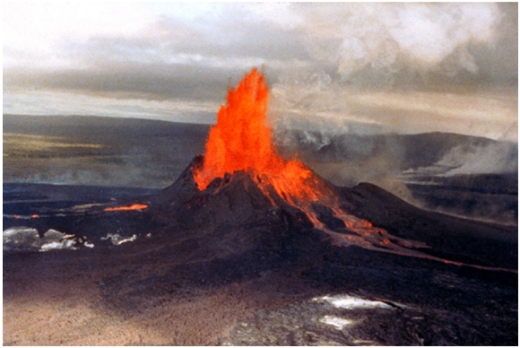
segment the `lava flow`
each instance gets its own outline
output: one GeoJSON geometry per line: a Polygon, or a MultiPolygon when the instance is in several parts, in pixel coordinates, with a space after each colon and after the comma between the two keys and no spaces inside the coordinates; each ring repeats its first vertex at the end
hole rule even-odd
{"type": "Polygon", "coordinates": [[[147,205],[145,204],[141,204],[137,203],[129,206],[124,206],[108,207],[103,210],[106,211],[125,211],[138,210],[142,210],[147,208],[147,205]]]}

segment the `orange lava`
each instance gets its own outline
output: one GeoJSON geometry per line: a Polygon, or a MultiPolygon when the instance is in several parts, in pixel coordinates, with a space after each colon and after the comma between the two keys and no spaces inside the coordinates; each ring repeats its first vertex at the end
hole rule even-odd
{"type": "Polygon", "coordinates": [[[133,204],[129,206],[125,206],[109,207],[105,208],[104,211],[122,211],[141,210],[146,209],[148,206],[145,204],[133,204]]]}
{"type": "Polygon", "coordinates": [[[254,67],[251,72],[245,76],[235,89],[230,89],[228,93],[227,105],[222,105],[218,113],[216,126],[211,127],[206,145],[206,152],[202,168],[194,173],[194,177],[199,189],[204,190],[213,179],[242,170],[250,172],[259,183],[262,190],[270,196],[266,191],[266,187],[271,184],[280,196],[293,205],[320,200],[327,195],[325,187],[300,161],[295,160],[287,161],[278,155],[272,142],[271,129],[267,124],[268,88],[263,75],[254,67]]]}
{"type": "MultiPolygon", "coordinates": [[[[317,202],[330,208],[336,217],[342,220],[347,228],[360,236],[356,241],[365,245],[370,242],[364,239],[374,236],[386,236],[388,232],[372,226],[370,222],[347,213],[339,207],[339,201],[334,191],[301,162],[297,160],[286,160],[277,154],[271,135],[271,129],[267,123],[268,87],[262,74],[255,68],[234,88],[229,90],[227,104],[222,106],[218,112],[216,125],[211,128],[206,145],[206,152],[202,166],[194,171],[194,178],[199,190],[204,190],[216,178],[242,170],[248,172],[268,198],[274,203],[273,188],[279,197],[289,204],[303,211],[315,227],[335,236],[335,232],[331,231],[319,220],[318,215],[314,210],[312,203],[317,202]]],[[[346,239],[339,237],[342,243],[346,239]]],[[[375,243],[380,244],[378,239],[375,243]]]]}

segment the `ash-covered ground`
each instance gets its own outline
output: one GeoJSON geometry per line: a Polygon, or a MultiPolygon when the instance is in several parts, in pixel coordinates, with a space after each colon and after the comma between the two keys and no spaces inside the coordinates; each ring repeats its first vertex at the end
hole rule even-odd
{"type": "Polygon", "coordinates": [[[197,152],[202,154],[208,127],[149,121],[94,118],[51,118],[53,122],[31,117],[4,117],[4,345],[123,345],[127,344],[228,345],[518,345],[517,230],[517,177],[500,157],[494,165],[498,173],[483,174],[481,169],[465,170],[462,158],[473,152],[489,153],[497,146],[504,158],[513,157],[516,146],[450,134],[432,134],[411,136],[357,137],[364,146],[358,147],[341,137],[321,141],[317,134],[297,132],[282,138],[292,140],[280,145],[283,151],[292,151],[297,144],[305,163],[340,187],[345,207],[396,237],[424,242],[430,247],[421,251],[436,256],[436,260],[335,245],[324,234],[301,222],[294,211],[272,210],[263,215],[262,198],[241,187],[242,181],[223,182],[209,209],[203,196],[188,195],[189,200],[178,200],[189,191],[189,185],[162,190],[179,178],[197,152]],[[148,204],[146,209],[106,212],[105,207],[130,206],[135,202],[148,204]],[[480,219],[463,219],[417,208],[407,202],[455,215],[480,219]],[[199,213],[178,219],[188,207],[189,202],[199,213]],[[377,187],[359,181],[372,182],[400,195],[406,202],[377,187]],[[463,263],[458,265],[438,259],[463,263]],[[207,219],[218,223],[204,224],[207,219]]]}

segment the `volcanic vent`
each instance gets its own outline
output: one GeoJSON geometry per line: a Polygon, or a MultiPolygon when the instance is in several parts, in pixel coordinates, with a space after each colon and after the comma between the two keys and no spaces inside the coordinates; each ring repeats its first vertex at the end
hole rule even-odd
{"type": "MultiPolygon", "coordinates": [[[[187,195],[188,201],[177,205],[192,210],[205,206],[204,211],[210,211],[218,220],[221,212],[227,208],[233,213],[228,217],[235,223],[240,223],[244,216],[257,211],[262,212],[279,210],[292,218],[292,223],[315,228],[335,236],[332,228],[347,229],[351,234],[343,240],[356,244],[367,244],[365,238],[372,236],[384,236],[386,231],[373,227],[369,221],[355,217],[340,206],[339,198],[333,186],[315,174],[312,170],[296,159],[286,160],[278,155],[272,141],[270,128],[267,123],[268,89],[263,75],[254,68],[239,84],[236,88],[229,91],[227,102],[219,111],[216,125],[211,128],[206,145],[206,153],[204,157],[197,157],[175,185],[165,191],[173,193],[166,196],[178,198],[183,190],[179,187],[192,187],[187,195]],[[218,207],[222,202],[217,197],[231,194],[229,202],[222,207],[218,207]],[[214,208],[208,209],[212,204],[212,199],[220,202],[214,208]],[[235,214],[239,206],[242,214],[235,214]]],[[[384,238],[374,243],[385,247],[393,243],[384,238]]],[[[178,215],[185,218],[191,214],[185,212],[178,211],[178,215]]],[[[223,221],[212,221],[218,225],[223,221]]],[[[255,219],[253,215],[246,219],[255,219]]]]}
{"type": "MultiPolygon", "coordinates": [[[[413,257],[418,257],[456,265],[466,265],[480,268],[497,269],[502,268],[485,265],[471,255],[473,251],[464,252],[459,246],[455,257],[445,258],[446,253],[436,253],[435,244],[445,246],[445,242],[440,237],[414,238],[414,233],[388,223],[388,216],[398,208],[406,210],[419,211],[399,199],[372,185],[364,184],[352,189],[336,187],[319,176],[297,159],[287,160],[278,155],[271,137],[271,128],[267,125],[268,88],[263,75],[254,68],[236,87],[228,92],[227,104],[220,107],[216,125],[210,129],[204,156],[197,156],[174,184],[154,198],[149,211],[164,227],[163,232],[179,230],[207,231],[240,230],[250,236],[235,234],[233,247],[242,250],[259,238],[282,243],[283,238],[310,233],[321,244],[337,246],[356,246],[366,249],[413,257]],[[379,221],[379,228],[370,221],[371,217],[379,221]],[[264,231],[257,237],[251,229],[264,231]],[[379,204],[382,211],[373,208],[379,204]],[[389,226],[393,233],[389,232],[385,225],[389,226]],[[371,196],[368,202],[365,196],[371,196]]],[[[451,228],[457,228],[456,223],[451,228]]]]}

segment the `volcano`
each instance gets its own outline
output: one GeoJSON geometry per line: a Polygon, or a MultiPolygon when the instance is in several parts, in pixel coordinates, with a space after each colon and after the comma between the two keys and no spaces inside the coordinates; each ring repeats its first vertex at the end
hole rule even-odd
{"type": "Polygon", "coordinates": [[[279,248],[278,252],[285,252],[284,248],[294,249],[296,245],[302,248],[299,258],[308,260],[323,253],[325,249],[344,249],[344,254],[349,252],[348,247],[356,247],[374,251],[431,260],[443,263],[479,269],[516,273],[517,254],[509,248],[517,239],[508,227],[481,223],[424,211],[413,206],[372,184],[361,184],[352,188],[337,187],[320,178],[320,186],[325,187],[335,198],[333,208],[318,200],[302,204],[305,210],[290,203],[270,185],[260,185],[262,178],[249,171],[238,171],[213,180],[204,190],[199,190],[194,173],[200,170],[204,158],[198,155],[175,183],[147,201],[149,205],[147,212],[159,228],[159,234],[175,236],[180,231],[202,231],[215,240],[215,246],[226,245],[219,257],[224,257],[228,254],[245,252],[249,249],[268,245],[279,248]]]}
{"type": "MultiPolygon", "coordinates": [[[[362,185],[353,190],[336,187],[319,176],[297,159],[287,160],[278,155],[271,139],[271,130],[267,123],[268,88],[263,76],[258,70],[254,69],[235,88],[229,90],[227,104],[222,106],[219,112],[216,125],[210,129],[205,156],[197,156],[174,184],[152,199],[150,211],[157,222],[169,230],[201,229],[210,226],[217,229],[247,229],[247,225],[265,228],[264,238],[282,239],[291,234],[306,234],[312,231],[321,241],[337,246],[354,246],[376,251],[429,259],[445,263],[494,270],[515,271],[511,269],[500,267],[492,259],[501,245],[492,246],[494,251],[490,253],[489,245],[481,246],[476,252],[472,237],[468,235],[464,244],[446,248],[440,253],[437,246],[445,247],[443,239],[416,228],[410,228],[409,223],[402,226],[391,225],[380,216],[393,217],[389,220],[397,221],[404,216],[400,211],[415,211],[412,207],[373,185],[362,185]],[[372,199],[363,203],[358,199],[368,195],[372,199]],[[379,226],[374,226],[373,221],[377,221],[379,226]],[[443,257],[452,254],[451,258],[443,257]]],[[[444,226],[439,226],[436,230],[461,230],[455,220],[444,226]]],[[[515,255],[507,263],[512,266],[516,262],[515,255]]],[[[235,247],[239,250],[249,243],[235,247]]]]}
{"type": "MultiPolygon", "coordinates": [[[[26,226],[35,228],[42,238],[54,229],[75,237],[78,249],[47,253],[4,253],[4,331],[11,344],[185,344],[280,345],[385,344],[396,345],[425,344],[442,345],[517,344],[517,238],[516,227],[473,221],[421,210],[373,184],[363,183],[353,187],[337,187],[318,175],[296,158],[286,159],[277,154],[267,119],[268,89],[262,74],[254,68],[235,88],[229,90],[227,104],[220,108],[216,125],[210,129],[205,154],[196,156],[173,184],[160,191],[135,198],[113,199],[4,217],[4,227],[26,226]],[[74,308],[91,318],[88,324],[76,324],[73,330],[89,335],[89,340],[73,338],[69,330],[57,341],[37,333],[38,341],[26,339],[15,326],[17,306],[27,305],[41,315],[44,307],[61,308],[55,303],[65,303],[64,308],[74,308]],[[107,241],[105,235],[132,237],[132,242],[121,244],[107,241]],[[129,328],[118,340],[108,333],[107,325],[112,329],[129,328]],[[96,342],[94,332],[105,339],[96,342]]],[[[20,321],[24,326],[33,317],[22,315],[20,321]]]]}

